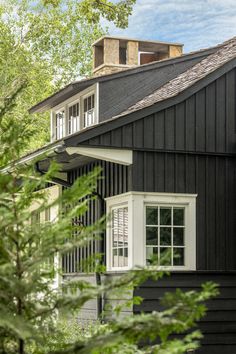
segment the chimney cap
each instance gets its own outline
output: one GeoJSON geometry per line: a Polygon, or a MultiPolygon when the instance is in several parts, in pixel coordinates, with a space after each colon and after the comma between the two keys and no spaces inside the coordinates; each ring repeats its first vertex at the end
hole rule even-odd
{"type": "Polygon", "coordinates": [[[139,42],[139,43],[141,46],[146,43],[147,45],[148,43],[151,44],[168,45],[179,46],[183,47],[185,45],[181,43],[168,42],[152,40],[144,40],[126,37],[112,36],[111,36],[106,35],[101,37],[92,44],[92,46],[97,46],[102,45],[103,40],[106,39],[115,39],[125,41],[132,41],[139,42]]]}

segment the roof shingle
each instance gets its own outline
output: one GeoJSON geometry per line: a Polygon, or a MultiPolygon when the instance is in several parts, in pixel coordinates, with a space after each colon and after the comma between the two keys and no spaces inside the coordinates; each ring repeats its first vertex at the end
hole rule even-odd
{"type": "Polygon", "coordinates": [[[130,107],[118,116],[122,116],[133,112],[153,105],[157,103],[173,97],[177,95],[222,66],[236,57],[236,37],[233,38],[223,43],[216,52],[208,56],[192,67],[168,82],[151,94],[145,97],[130,107]]]}

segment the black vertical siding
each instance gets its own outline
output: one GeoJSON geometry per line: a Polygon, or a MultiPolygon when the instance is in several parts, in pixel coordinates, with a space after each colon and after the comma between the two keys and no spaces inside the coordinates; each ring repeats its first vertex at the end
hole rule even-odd
{"type": "Polygon", "coordinates": [[[101,173],[101,177],[98,181],[97,186],[97,193],[103,198],[109,197],[118,194],[124,193],[128,191],[127,187],[128,185],[129,167],[122,165],[104,161],[95,161],[73,170],[68,173],[69,182],[73,183],[77,178],[86,174],[92,171],[96,167],[101,167],[102,171],[101,173]]]}
{"type": "Polygon", "coordinates": [[[203,283],[207,281],[213,281],[219,285],[219,295],[215,298],[207,302],[206,305],[208,310],[206,315],[198,324],[203,336],[201,343],[201,347],[196,353],[209,354],[232,354],[236,353],[236,282],[235,273],[213,272],[173,272],[170,277],[165,277],[157,282],[149,280],[134,290],[134,295],[142,297],[145,300],[138,306],[134,306],[134,313],[158,311],[163,309],[160,303],[160,300],[166,292],[172,292],[179,288],[183,291],[187,291],[192,290],[199,291],[203,283]]]}
{"type": "Polygon", "coordinates": [[[215,270],[236,269],[235,246],[236,214],[236,187],[235,178],[236,158],[232,157],[218,156],[207,156],[201,155],[160,152],[152,152],[134,151],[133,182],[132,186],[135,191],[178,193],[188,193],[197,194],[197,269],[206,270],[215,270]]]}
{"type": "Polygon", "coordinates": [[[233,69],[193,95],[182,102],[151,115],[128,124],[113,131],[108,132],[101,135],[99,144],[97,138],[92,138],[85,142],[86,145],[102,145],[116,147],[120,144],[118,147],[138,149],[155,149],[178,151],[200,152],[221,153],[236,153],[235,139],[236,127],[235,121],[236,107],[236,94],[235,90],[236,84],[236,70],[233,69]]]}
{"type": "MultiPolygon", "coordinates": [[[[105,212],[105,205],[104,198],[126,192],[129,184],[129,173],[127,166],[120,165],[103,161],[96,161],[83,166],[70,172],[68,177],[70,182],[73,183],[77,178],[90,172],[96,167],[100,166],[102,168],[101,177],[98,181],[97,186],[97,196],[96,200],[92,200],[89,205],[86,213],[82,217],[80,221],[84,225],[93,225],[105,212]]],[[[74,250],[64,255],[62,261],[62,266],[64,274],[68,274],[86,272],[92,272],[94,268],[94,265],[91,259],[95,254],[104,253],[105,244],[104,235],[101,240],[93,239],[82,247],[75,248],[74,250]]]]}

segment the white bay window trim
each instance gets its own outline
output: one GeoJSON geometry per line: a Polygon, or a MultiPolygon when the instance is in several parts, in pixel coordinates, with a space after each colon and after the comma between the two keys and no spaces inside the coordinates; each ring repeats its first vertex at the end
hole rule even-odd
{"type": "Polygon", "coordinates": [[[127,198],[120,197],[120,198],[115,201],[114,203],[109,201],[107,201],[107,209],[110,216],[109,227],[108,225],[107,234],[106,242],[107,240],[106,249],[109,250],[106,254],[107,258],[107,264],[108,270],[118,271],[119,270],[127,270],[131,268],[132,268],[132,257],[133,253],[132,246],[132,240],[131,236],[133,232],[132,231],[132,223],[129,222],[132,218],[132,202],[131,200],[127,200],[127,198]],[[113,241],[112,222],[113,222],[112,218],[112,214],[114,210],[120,209],[121,208],[127,208],[128,210],[128,264],[129,265],[120,267],[118,266],[114,266],[113,263],[113,241]]]}
{"type": "MultiPolygon", "coordinates": [[[[173,219],[173,210],[180,208],[184,209],[184,225],[180,226],[184,229],[184,265],[158,266],[158,269],[181,270],[196,270],[196,194],[183,194],[132,192],[129,192],[109,198],[106,198],[107,212],[111,217],[112,209],[127,205],[128,209],[128,267],[114,267],[112,263],[112,233],[111,224],[110,222],[107,228],[107,239],[106,243],[107,255],[107,271],[120,271],[130,269],[136,266],[146,266],[146,206],[152,206],[160,208],[168,208],[172,210],[171,214],[173,219]]],[[[173,244],[173,229],[178,226],[175,225],[172,218],[171,225],[166,227],[171,228],[171,237],[172,239],[170,248],[172,253],[175,248],[173,244]]],[[[159,223],[158,228],[164,227],[159,223]]],[[[159,242],[157,247],[161,248],[159,242]]]]}

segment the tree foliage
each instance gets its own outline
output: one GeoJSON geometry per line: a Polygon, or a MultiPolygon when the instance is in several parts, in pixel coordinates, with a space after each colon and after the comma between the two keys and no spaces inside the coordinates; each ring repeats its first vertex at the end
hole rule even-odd
{"type": "Polygon", "coordinates": [[[41,101],[73,80],[91,75],[92,63],[92,43],[108,31],[101,24],[101,19],[104,18],[122,28],[126,27],[128,23],[128,18],[131,13],[135,0],[127,0],[118,2],[91,0],[10,0],[4,1],[0,4],[0,97],[4,97],[10,86],[15,84],[15,80],[28,80],[27,88],[17,101],[15,109],[11,114],[21,121],[26,121],[37,139],[30,140],[28,148],[37,148],[49,140],[49,118],[48,113],[32,116],[28,115],[28,108],[41,101]]]}
{"type": "MultiPolygon", "coordinates": [[[[133,302],[140,303],[140,298],[130,298],[130,292],[150,277],[156,281],[165,274],[155,269],[143,268],[132,270],[118,278],[112,279],[97,286],[82,280],[75,280],[63,284],[63,289],[53,286],[55,275],[62,271],[51,261],[56,254],[61,256],[78,245],[82,246],[91,239],[98,236],[104,225],[104,219],[99,220],[95,225],[85,226],[71,224],[73,218],[82,216],[86,210],[99,176],[99,170],[80,178],[56,200],[49,202],[47,192],[44,187],[57,170],[54,163],[44,176],[39,176],[32,166],[25,166],[12,161],[18,157],[23,146],[31,136],[31,131],[14,119],[11,113],[17,101],[27,88],[27,82],[22,82],[0,103],[0,128],[4,133],[0,135],[0,167],[11,161],[8,170],[0,170],[0,354],[41,354],[108,353],[137,353],[180,354],[197,347],[201,332],[191,330],[206,311],[204,302],[217,294],[216,285],[209,283],[204,285],[200,292],[191,291],[186,293],[177,290],[175,294],[167,294],[163,301],[164,311],[126,317],[114,317],[108,324],[99,326],[89,334],[71,337],[69,341],[63,329],[57,324],[62,314],[70,314],[66,321],[70,324],[70,317],[78,312],[88,301],[104,294],[111,298],[123,296],[127,300],[122,306],[131,306],[133,302]],[[70,205],[70,208],[64,208],[57,221],[43,224],[31,223],[30,206],[37,202],[37,212],[44,212],[47,208],[56,205],[70,205]],[[178,333],[184,334],[182,339],[169,336],[178,333]],[[73,230],[80,236],[76,238],[71,237],[73,230]],[[4,119],[7,113],[9,120],[4,119]]],[[[105,315],[109,317],[112,311],[119,314],[121,307],[106,309],[105,315]]]]}

